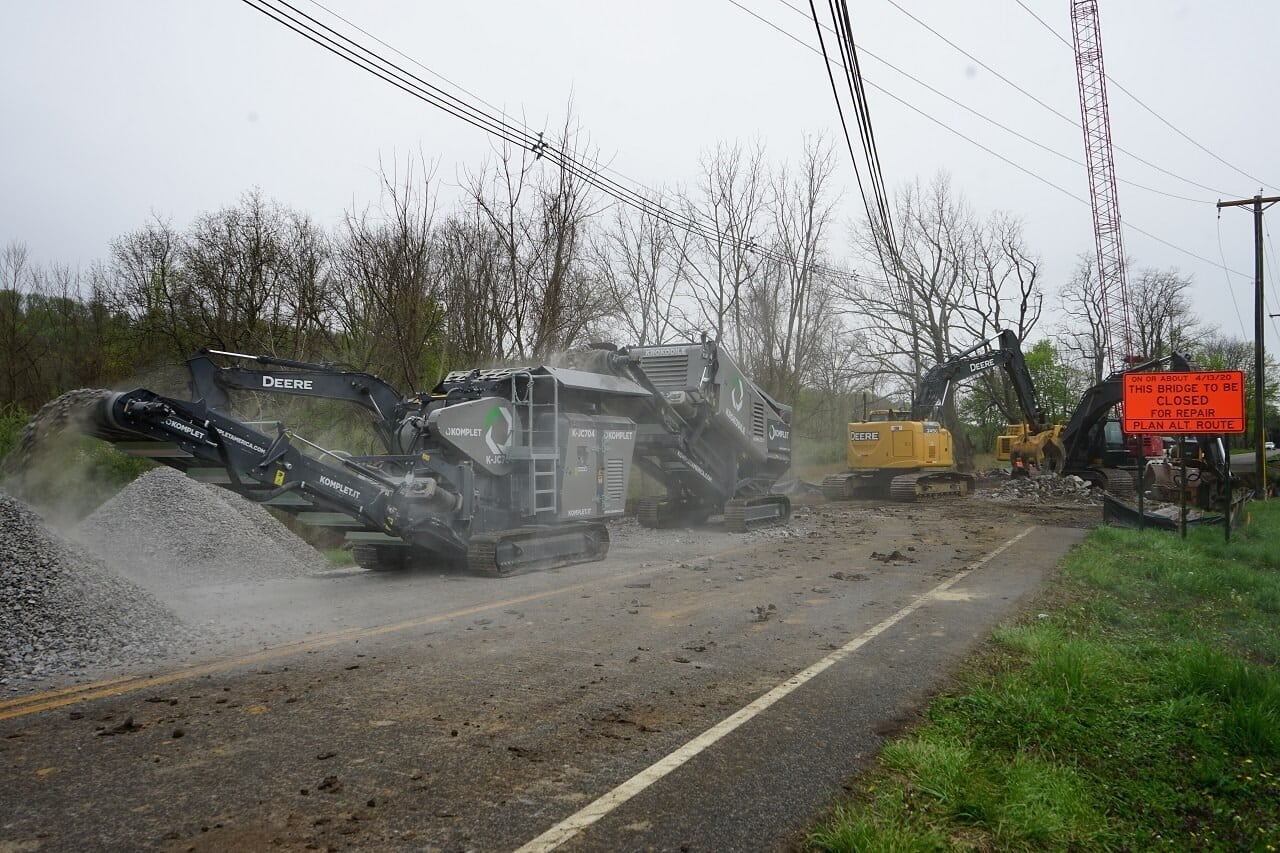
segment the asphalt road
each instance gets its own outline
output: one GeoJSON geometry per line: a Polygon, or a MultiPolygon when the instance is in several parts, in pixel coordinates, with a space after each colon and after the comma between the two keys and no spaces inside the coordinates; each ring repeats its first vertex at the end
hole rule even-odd
{"type": "Polygon", "coordinates": [[[174,590],[169,602],[187,618],[210,627],[211,643],[149,672],[111,673],[93,684],[59,685],[0,703],[0,850],[675,850],[769,850],[789,847],[888,737],[901,730],[997,622],[1022,607],[1083,532],[1079,515],[1048,510],[1032,515],[976,500],[924,506],[822,505],[801,510],[787,529],[736,536],[719,530],[649,532],[620,525],[607,561],[500,580],[428,572],[382,575],[353,571],[279,582],[174,590]]]}

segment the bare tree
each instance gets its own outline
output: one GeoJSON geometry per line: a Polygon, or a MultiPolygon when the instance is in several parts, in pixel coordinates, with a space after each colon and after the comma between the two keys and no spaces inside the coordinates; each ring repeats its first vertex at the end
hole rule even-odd
{"type": "Polygon", "coordinates": [[[1207,338],[1213,329],[1203,329],[1193,309],[1189,292],[1192,286],[1192,279],[1171,268],[1167,270],[1144,268],[1136,277],[1130,279],[1128,291],[1132,332],[1137,352],[1132,354],[1145,358],[1157,358],[1166,356],[1173,352],[1185,352],[1207,338]]]}
{"type": "MultiPolygon", "coordinates": [[[[181,238],[168,221],[152,213],[151,219],[138,230],[126,234],[110,243],[110,257],[102,287],[110,306],[130,317],[139,341],[148,341],[154,354],[157,342],[164,342],[161,352],[174,359],[182,358],[202,344],[192,326],[192,300],[185,283],[180,256],[181,238]]],[[[134,348],[140,351],[144,348],[139,344],[134,348]]]]}
{"type": "MultiPolygon", "coordinates": [[[[629,343],[644,345],[666,342],[676,336],[690,337],[693,330],[682,304],[685,293],[687,258],[680,240],[688,240],[654,212],[637,210],[624,205],[614,205],[609,223],[597,233],[591,249],[592,266],[596,278],[605,289],[611,306],[614,322],[621,326],[629,343]]],[[[659,194],[651,200],[655,206],[665,205],[663,196],[659,194]]]]}
{"type": "Polygon", "coordinates": [[[504,336],[508,327],[504,297],[505,279],[503,272],[504,242],[486,214],[476,205],[471,205],[449,218],[438,231],[436,240],[447,294],[446,333],[443,341],[442,360],[446,365],[456,363],[474,365],[492,364],[505,357],[504,336]]]}
{"type": "Polygon", "coordinates": [[[1091,253],[1081,253],[1071,278],[1059,291],[1065,318],[1057,335],[1059,346],[1089,373],[1093,385],[1105,379],[1107,364],[1105,317],[1101,286],[1096,273],[1095,256],[1091,253]]]}
{"type": "Polygon", "coordinates": [[[836,162],[831,145],[816,137],[806,140],[799,167],[793,172],[785,163],[773,173],[770,188],[774,261],[763,264],[748,285],[750,320],[742,336],[751,342],[741,354],[768,390],[787,400],[799,400],[802,387],[818,363],[819,351],[836,323],[834,280],[818,268],[825,266],[827,238],[834,214],[835,196],[831,184],[836,162]]]}
{"type": "Polygon", "coordinates": [[[769,179],[765,172],[763,147],[758,143],[752,147],[718,145],[713,153],[703,155],[697,195],[681,194],[681,205],[686,217],[710,225],[706,231],[694,234],[686,244],[690,284],[701,322],[720,342],[731,338],[736,354],[744,350],[742,320],[744,291],[763,261],[754,248],[764,245],[763,229],[769,196],[769,179]]]}
{"type": "Polygon", "coordinates": [[[500,287],[494,294],[503,357],[542,358],[570,346],[610,311],[608,301],[596,292],[585,269],[588,221],[592,215],[590,186],[575,164],[595,160],[569,112],[559,136],[535,151],[505,144],[496,150],[496,163],[469,177],[468,188],[474,206],[486,216],[501,246],[500,287]]]}
{"type": "Polygon", "coordinates": [[[348,213],[336,250],[336,284],[337,317],[348,351],[348,360],[383,373],[400,387],[415,388],[430,374],[438,373],[444,325],[444,285],[435,261],[433,230],[436,200],[432,171],[421,161],[416,168],[411,159],[405,164],[403,176],[381,169],[382,193],[379,208],[348,213]]]}
{"type": "Polygon", "coordinates": [[[981,226],[974,227],[966,244],[972,253],[971,264],[965,267],[966,287],[966,309],[957,315],[974,338],[986,339],[1003,330],[1010,329],[1016,332],[1020,340],[1029,340],[1043,313],[1043,295],[1040,279],[1040,261],[1026,245],[1020,221],[1005,212],[996,212],[981,226]]]}

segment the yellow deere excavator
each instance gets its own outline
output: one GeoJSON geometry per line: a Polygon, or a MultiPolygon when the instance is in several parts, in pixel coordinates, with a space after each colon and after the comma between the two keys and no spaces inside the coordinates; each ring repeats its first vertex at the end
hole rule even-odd
{"type": "Polygon", "coordinates": [[[921,380],[910,411],[873,411],[867,420],[848,424],[848,471],[827,477],[821,487],[827,500],[846,500],[858,497],[875,497],[908,502],[931,497],[968,495],[974,491],[975,475],[955,470],[952,434],[937,421],[936,413],[957,382],[1000,366],[1010,377],[1024,420],[1023,434],[1013,445],[1013,452],[1056,469],[1064,456],[1058,434],[1061,428],[1047,424],[1015,333],[1006,329],[990,340],[983,341],[932,368],[921,380]]]}

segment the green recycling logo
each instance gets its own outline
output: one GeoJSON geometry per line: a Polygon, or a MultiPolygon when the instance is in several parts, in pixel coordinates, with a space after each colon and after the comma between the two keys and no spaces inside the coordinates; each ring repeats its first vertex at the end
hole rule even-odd
{"type": "Polygon", "coordinates": [[[744,390],[742,384],[741,377],[736,377],[731,384],[730,397],[731,404],[735,410],[741,411],[744,401],[744,390]]]}
{"type": "Polygon", "coordinates": [[[484,439],[490,451],[495,455],[505,455],[505,451],[511,447],[514,436],[511,413],[505,407],[494,405],[485,417],[485,424],[484,439]],[[494,433],[494,425],[500,421],[504,421],[506,436],[500,441],[496,439],[494,433]]]}

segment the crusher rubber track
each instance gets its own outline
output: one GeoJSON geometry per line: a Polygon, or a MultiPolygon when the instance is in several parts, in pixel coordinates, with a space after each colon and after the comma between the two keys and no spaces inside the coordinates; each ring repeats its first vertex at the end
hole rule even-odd
{"type": "Polygon", "coordinates": [[[728,530],[735,532],[742,532],[769,524],[782,523],[789,519],[791,512],[790,499],[783,495],[764,495],[751,498],[730,500],[726,503],[724,513],[725,525],[728,530]]]}
{"type": "Polygon", "coordinates": [[[356,564],[365,570],[382,572],[399,571],[409,567],[412,559],[412,548],[406,545],[354,544],[351,549],[352,556],[356,564]]]}
{"type": "Polygon", "coordinates": [[[888,498],[893,501],[906,502],[943,497],[960,497],[972,495],[976,486],[976,477],[971,474],[956,472],[930,472],[926,471],[900,475],[890,481],[888,498]]]}
{"type": "Polygon", "coordinates": [[[551,568],[601,560],[607,556],[610,539],[607,527],[603,524],[585,522],[554,528],[528,527],[471,536],[466,554],[466,564],[471,571],[493,577],[504,577],[531,570],[551,568]]]}
{"type": "Polygon", "coordinates": [[[707,507],[697,504],[674,502],[664,497],[648,496],[638,500],[636,507],[637,522],[643,527],[651,529],[669,528],[703,524],[712,513],[707,507]]]}

